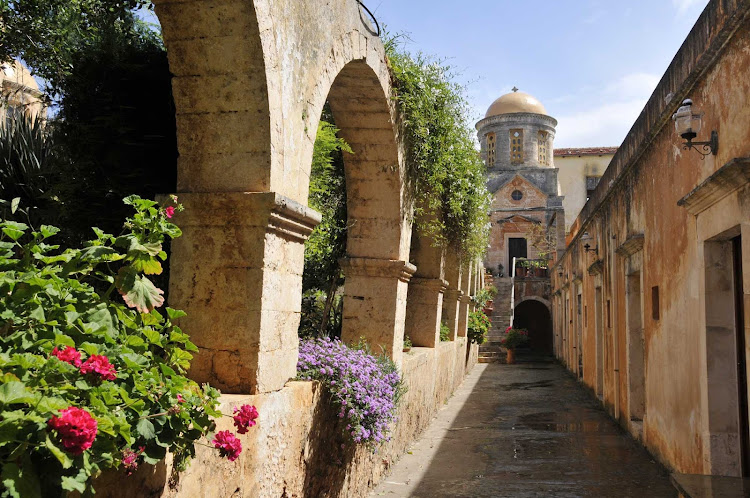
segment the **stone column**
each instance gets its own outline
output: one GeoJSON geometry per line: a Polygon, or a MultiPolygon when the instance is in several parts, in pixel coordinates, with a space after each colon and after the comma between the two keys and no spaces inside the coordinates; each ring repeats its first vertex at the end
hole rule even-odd
{"type": "Polygon", "coordinates": [[[470,287],[470,282],[473,266],[470,262],[468,265],[463,268],[460,283],[461,281],[461,296],[458,305],[458,313],[457,336],[462,337],[467,337],[469,307],[471,302],[470,287]]]}
{"type": "Polygon", "coordinates": [[[172,263],[170,269],[170,305],[187,313],[180,323],[200,350],[193,359],[190,376],[198,382],[209,382],[226,393],[253,394],[278,390],[296,374],[304,249],[304,242],[320,220],[320,215],[311,209],[273,192],[256,193],[179,193],[179,199],[186,211],[175,215],[175,221],[183,231],[183,235],[172,243],[172,263]]]}
{"type": "Polygon", "coordinates": [[[461,290],[450,288],[444,292],[444,298],[442,314],[442,318],[450,331],[449,340],[455,341],[458,334],[459,322],[459,311],[462,294],[461,290]]]}
{"type": "Polygon", "coordinates": [[[406,332],[415,347],[425,347],[434,348],[441,342],[439,337],[444,294],[448,286],[448,282],[442,279],[432,278],[421,278],[413,277],[409,283],[406,322],[406,332]]]}
{"type": "Polygon", "coordinates": [[[463,294],[461,287],[462,285],[462,266],[458,257],[457,252],[453,249],[449,248],[446,252],[445,271],[445,277],[449,284],[448,289],[444,292],[443,313],[442,312],[443,320],[451,331],[450,336],[450,340],[455,340],[458,334],[459,322],[459,313],[460,301],[463,294]]]}
{"type": "Polygon", "coordinates": [[[382,348],[396,363],[400,368],[403,352],[403,348],[408,282],[416,270],[415,266],[405,261],[368,258],[343,258],[341,264],[345,277],[345,285],[342,332],[342,341],[354,345],[361,339],[365,339],[374,352],[379,352],[382,348]]]}

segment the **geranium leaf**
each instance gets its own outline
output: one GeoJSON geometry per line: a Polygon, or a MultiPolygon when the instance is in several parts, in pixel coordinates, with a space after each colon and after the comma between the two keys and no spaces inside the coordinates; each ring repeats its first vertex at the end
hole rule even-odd
{"type": "Polygon", "coordinates": [[[0,403],[4,404],[27,403],[34,403],[34,396],[26,387],[24,383],[15,381],[0,385],[0,403]]]}
{"type": "Polygon", "coordinates": [[[161,274],[163,270],[160,262],[150,255],[140,253],[133,259],[132,266],[138,271],[150,275],[156,274],[157,275],[161,274]]]}
{"type": "Polygon", "coordinates": [[[132,266],[126,266],[119,271],[115,283],[126,304],[131,307],[142,313],[148,313],[156,307],[161,306],[164,302],[163,291],[154,286],[152,282],[145,277],[138,274],[132,266]]]}
{"type": "Polygon", "coordinates": [[[136,426],[136,429],[141,436],[146,439],[153,439],[156,434],[153,423],[147,419],[140,419],[136,426]]]}
{"type": "Polygon", "coordinates": [[[59,448],[50,440],[49,435],[46,435],[45,446],[56,459],[60,462],[64,469],[70,468],[73,462],[71,458],[64,452],[59,448]]]}

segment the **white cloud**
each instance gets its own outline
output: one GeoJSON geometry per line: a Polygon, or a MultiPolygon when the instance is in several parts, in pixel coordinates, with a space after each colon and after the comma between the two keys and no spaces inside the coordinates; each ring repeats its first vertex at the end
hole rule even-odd
{"type": "Polygon", "coordinates": [[[639,115],[659,81],[657,76],[645,73],[632,73],[610,83],[597,92],[582,92],[564,106],[573,112],[557,115],[558,123],[554,146],[562,147],[615,146],[620,144],[639,115]]]}
{"type": "Polygon", "coordinates": [[[691,7],[705,3],[705,0],[672,0],[673,5],[677,8],[678,14],[681,15],[685,14],[691,7]]]}
{"type": "Polygon", "coordinates": [[[623,99],[636,97],[641,98],[644,96],[650,96],[660,80],[658,76],[646,73],[633,73],[623,77],[619,80],[610,84],[605,88],[604,93],[611,97],[618,97],[623,99]]]}
{"type": "Polygon", "coordinates": [[[559,116],[555,142],[556,148],[570,147],[619,146],[640,113],[645,104],[645,100],[640,99],[622,102],[608,103],[586,110],[566,115],[559,116]]]}

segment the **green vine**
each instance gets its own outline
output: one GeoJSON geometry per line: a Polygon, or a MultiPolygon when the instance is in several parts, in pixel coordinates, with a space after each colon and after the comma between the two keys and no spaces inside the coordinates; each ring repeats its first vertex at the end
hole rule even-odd
{"type": "Polygon", "coordinates": [[[453,81],[454,75],[452,68],[440,61],[420,53],[413,55],[405,50],[400,36],[386,36],[384,42],[393,80],[394,96],[400,112],[405,141],[410,192],[415,202],[417,228],[441,244],[448,244],[458,250],[466,260],[483,255],[489,241],[488,214],[491,198],[486,186],[485,167],[474,144],[473,131],[468,119],[469,109],[464,88],[453,81]]]}

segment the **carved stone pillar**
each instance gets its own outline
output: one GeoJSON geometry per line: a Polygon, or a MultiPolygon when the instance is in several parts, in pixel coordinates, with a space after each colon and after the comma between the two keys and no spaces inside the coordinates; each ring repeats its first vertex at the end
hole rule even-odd
{"type": "Polygon", "coordinates": [[[171,306],[188,312],[180,324],[200,349],[193,360],[190,375],[196,382],[209,382],[226,393],[260,393],[278,390],[295,375],[298,356],[297,330],[299,325],[305,241],[320,220],[320,215],[311,209],[273,192],[255,193],[179,193],[179,199],[186,209],[174,217],[184,235],[172,243],[169,302],[171,306]]]}
{"type": "Polygon", "coordinates": [[[410,338],[414,346],[435,348],[440,340],[439,336],[444,293],[448,286],[448,282],[442,279],[418,278],[414,276],[409,283],[406,322],[406,333],[410,338]]]}
{"type": "Polygon", "coordinates": [[[375,352],[379,352],[382,348],[400,367],[402,358],[408,284],[417,267],[405,261],[368,258],[343,258],[341,264],[346,279],[343,311],[342,340],[350,344],[356,343],[363,337],[375,352]]]}

